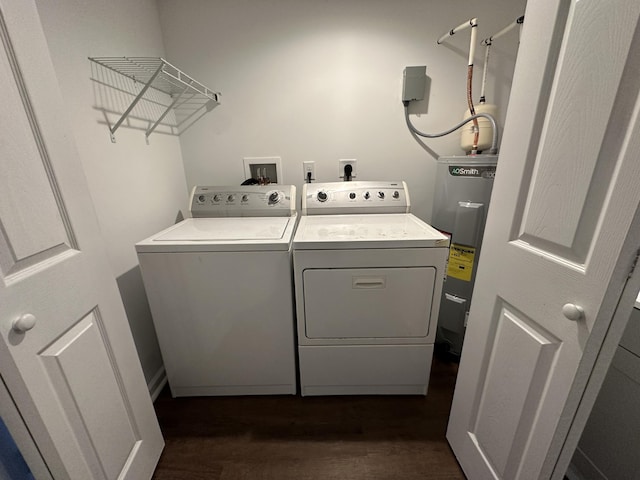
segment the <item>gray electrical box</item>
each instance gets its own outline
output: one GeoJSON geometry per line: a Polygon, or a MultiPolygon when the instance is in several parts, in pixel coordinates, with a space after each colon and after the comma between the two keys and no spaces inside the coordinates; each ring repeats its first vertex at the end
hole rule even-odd
{"type": "Polygon", "coordinates": [[[426,82],[426,66],[409,66],[404,68],[403,77],[403,83],[402,102],[407,101],[422,100],[424,97],[426,82]]]}

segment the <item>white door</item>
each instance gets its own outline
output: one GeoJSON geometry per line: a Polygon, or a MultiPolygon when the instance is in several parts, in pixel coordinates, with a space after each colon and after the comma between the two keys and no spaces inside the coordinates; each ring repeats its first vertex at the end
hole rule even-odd
{"type": "Polygon", "coordinates": [[[54,479],[142,479],[151,477],[163,446],[163,441],[115,283],[109,268],[83,172],[64,115],[64,108],[35,5],[33,0],[0,0],[0,90],[2,94],[0,163],[0,374],[54,479]],[[17,329],[12,327],[16,319],[22,319],[17,329]]]}
{"type": "MultiPolygon", "coordinates": [[[[550,477],[563,442],[635,258],[635,251],[626,240],[640,201],[640,81],[640,2],[636,0],[530,0],[527,6],[517,65],[471,310],[447,434],[448,440],[469,479],[533,479],[550,477]]],[[[631,296],[624,308],[631,311],[631,296]]]]}

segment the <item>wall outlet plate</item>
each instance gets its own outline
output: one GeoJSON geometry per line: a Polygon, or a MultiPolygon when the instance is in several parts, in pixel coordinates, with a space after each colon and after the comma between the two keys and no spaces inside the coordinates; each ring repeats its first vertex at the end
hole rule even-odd
{"type": "Polygon", "coordinates": [[[339,178],[344,179],[345,175],[344,174],[344,169],[346,165],[350,165],[352,166],[352,170],[351,177],[352,179],[356,178],[357,174],[357,160],[355,159],[340,159],[339,162],[339,178]]]}
{"type": "Polygon", "coordinates": [[[281,161],[281,157],[243,157],[244,173],[244,177],[243,181],[252,178],[259,180],[260,178],[264,179],[268,179],[268,183],[283,183],[281,161]]]}
{"type": "Polygon", "coordinates": [[[308,180],[308,173],[311,173],[311,180],[316,180],[315,175],[315,162],[313,161],[304,161],[303,164],[303,174],[304,174],[303,178],[305,182],[308,180]]]}

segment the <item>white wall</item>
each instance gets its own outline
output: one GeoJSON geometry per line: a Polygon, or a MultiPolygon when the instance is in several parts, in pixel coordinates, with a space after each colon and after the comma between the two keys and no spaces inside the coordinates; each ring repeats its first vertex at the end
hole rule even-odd
{"type": "Polygon", "coordinates": [[[107,246],[110,263],[118,283],[147,382],[162,368],[162,361],[140,275],[134,243],[172,224],[188,196],[178,137],[160,134],[152,136],[150,145],[146,145],[143,132],[125,127],[116,132],[117,143],[111,143],[103,112],[98,109],[102,101],[98,96],[105,93],[92,79],[92,68],[87,56],[160,56],[164,54],[157,8],[154,0],[38,0],[37,4],[79,152],[92,194],[98,220],[107,246]]]}
{"type": "MultiPolygon", "coordinates": [[[[404,66],[425,64],[432,83],[427,115],[415,119],[416,126],[426,132],[443,131],[459,121],[466,107],[466,72],[469,31],[455,35],[447,45],[436,46],[437,37],[473,16],[479,17],[479,40],[495,33],[524,12],[524,0],[462,0],[454,2],[431,0],[216,0],[157,0],[168,59],[206,85],[222,92],[222,103],[180,138],[188,186],[199,184],[238,184],[244,179],[242,156],[282,156],[284,183],[302,184],[302,161],[315,160],[317,181],[338,181],[338,158],[358,158],[358,180],[408,180],[415,214],[430,221],[435,169],[434,155],[461,154],[458,134],[427,142],[433,152],[427,152],[409,135],[400,99],[404,66]]],[[[517,29],[494,44],[486,101],[500,104],[500,124],[504,118],[517,48],[517,29]]],[[[475,71],[475,101],[479,97],[481,68],[475,71]]],[[[482,65],[484,49],[478,49],[475,64],[482,65]]]]}

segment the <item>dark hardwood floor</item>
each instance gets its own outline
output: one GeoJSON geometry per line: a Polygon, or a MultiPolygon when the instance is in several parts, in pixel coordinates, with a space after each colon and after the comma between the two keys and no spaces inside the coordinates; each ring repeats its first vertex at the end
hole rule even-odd
{"type": "Polygon", "coordinates": [[[197,397],[172,399],[166,387],[157,400],[155,406],[166,445],[154,476],[155,480],[176,479],[200,480],[273,479],[283,480],[340,479],[368,480],[387,479],[465,479],[445,439],[446,427],[458,364],[436,356],[433,363],[428,396],[366,396],[322,397],[277,396],[243,397],[197,397]]]}

